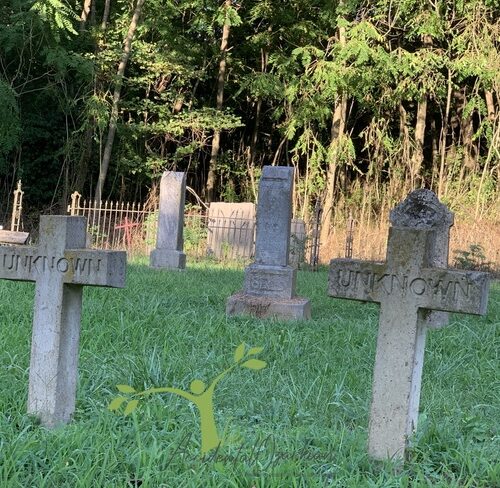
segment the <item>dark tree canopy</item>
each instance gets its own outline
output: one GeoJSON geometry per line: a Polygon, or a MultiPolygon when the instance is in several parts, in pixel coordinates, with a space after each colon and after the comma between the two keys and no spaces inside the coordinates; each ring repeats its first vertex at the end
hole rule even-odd
{"type": "Polygon", "coordinates": [[[295,214],[308,217],[318,200],[325,206],[325,219],[342,220],[349,210],[379,213],[417,187],[431,188],[453,209],[475,217],[494,212],[499,193],[500,153],[500,5],[498,0],[406,0],[402,1],[310,0],[138,0],[84,0],[80,5],[62,0],[0,0],[0,175],[3,221],[9,213],[10,196],[17,180],[22,177],[27,206],[38,212],[63,210],[73,190],[93,198],[112,124],[116,125],[101,198],[143,200],[163,169],[188,171],[188,184],[206,199],[255,200],[261,167],[266,164],[294,165],[296,171],[295,214]]]}

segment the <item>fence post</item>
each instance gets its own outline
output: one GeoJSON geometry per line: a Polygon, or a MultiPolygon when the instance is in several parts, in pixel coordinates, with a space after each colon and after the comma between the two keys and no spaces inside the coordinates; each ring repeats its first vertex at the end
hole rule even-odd
{"type": "Polygon", "coordinates": [[[351,214],[350,213],[348,220],[346,236],[345,254],[345,258],[352,258],[353,248],[353,236],[355,220],[353,219],[351,214]]]}
{"type": "Polygon", "coordinates": [[[11,231],[19,231],[21,217],[23,194],[25,193],[21,189],[21,180],[19,180],[17,184],[17,188],[14,192],[14,198],[12,214],[11,223],[11,231]]]}
{"type": "Polygon", "coordinates": [[[76,191],[74,191],[71,195],[71,204],[68,208],[68,212],[69,212],[71,216],[77,215],[77,209],[79,208],[80,204],[81,195],[76,191]]]}
{"type": "Polygon", "coordinates": [[[322,208],[319,199],[316,203],[314,217],[312,233],[312,241],[310,257],[310,264],[313,271],[316,271],[318,266],[320,245],[320,221],[322,212],[322,208]]]}

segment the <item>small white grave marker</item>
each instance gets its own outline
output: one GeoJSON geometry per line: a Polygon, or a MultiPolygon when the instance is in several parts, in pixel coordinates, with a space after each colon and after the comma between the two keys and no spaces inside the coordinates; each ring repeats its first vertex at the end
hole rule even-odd
{"type": "Polygon", "coordinates": [[[391,212],[386,264],[382,264],[348,259],[331,260],[328,292],[330,296],[380,303],[379,327],[373,381],[368,450],[374,459],[403,458],[408,439],[416,429],[419,405],[426,330],[428,326],[445,325],[447,316],[440,316],[436,322],[429,315],[429,311],[457,312],[482,315],[486,313],[488,290],[488,273],[452,270],[435,266],[447,262],[442,250],[447,248],[447,233],[453,216],[431,191],[422,189],[410,194],[406,200],[391,212]]]}
{"type": "Polygon", "coordinates": [[[72,216],[40,216],[40,241],[38,247],[0,246],[0,279],[36,282],[29,383],[28,412],[39,417],[43,425],[50,427],[69,421],[74,410],[76,393],[78,352],[83,285],[114,287],[125,287],[126,251],[104,251],[84,249],[86,237],[86,222],[84,217],[72,216]]]}

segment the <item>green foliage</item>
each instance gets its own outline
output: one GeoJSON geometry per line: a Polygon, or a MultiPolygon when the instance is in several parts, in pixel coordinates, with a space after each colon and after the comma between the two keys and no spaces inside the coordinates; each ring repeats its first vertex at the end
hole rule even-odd
{"type": "Polygon", "coordinates": [[[238,13],[236,9],[232,7],[226,7],[223,3],[218,10],[217,15],[215,19],[216,23],[221,26],[225,25],[234,26],[238,26],[242,24],[242,20],[238,13]]]}
{"type": "Polygon", "coordinates": [[[187,130],[194,131],[209,132],[213,130],[231,130],[242,126],[241,118],[230,113],[222,112],[212,108],[203,108],[201,109],[175,115],[164,121],[153,122],[144,126],[144,130],[149,133],[161,134],[168,133],[174,136],[180,136],[187,130]]]}
{"type": "Polygon", "coordinates": [[[36,0],[32,5],[30,10],[36,13],[43,21],[47,23],[55,39],[59,41],[62,35],[67,36],[70,34],[77,35],[77,33],[74,28],[72,23],[79,19],[76,14],[64,1],[58,0],[36,0]]]}
{"type": "Polygon", "coordinates": [[[0,174],[7,170],[5,158],[9,152],[16,148],[20,139],[21,131],[21,123],[19,115],[19,110],[14,90],[6,83],[0,79],[0,162],[0,174]]]}
{"type": "MultiPolygon", "coordinates": [[[[306,214],[333,187],[339,213],[343,212],[340,200],[362,203],[354,194],[366,188],[376,191],[368,200],[377,206],[404,198],[412,183],[442,190],[442,197],[466,207],[498,197],[498,133],[500,70],[498,0],[427,3],[420,0],[387,1],[261,0],[227,4],[221,0],[187,0],[163,2],[148,0],[135,35],[122,87],[117,131],[106,194],[126,199],[144,196],[159,173],[168,168],[188,171],[191,184],[200,195],[205,191],[213,131],[221,132],[221,148],[216,166],[217,198],[235,201],[254,199],[256,178],[263,164],[295,165],[297,173],[296,213],[306,214]],[[214,109],[223,25],[230,26],[222,111],[214,109]],[[424,125],[423,159],[419,168],[413,168],[420,143],[416,141],[417,110],[422,101],[427,103],[424,125]],[[344,97],[347,102],[344,130],[335,141],[332,126],[333,112],[344,97]],[[481,186],[473,178],[485,172],[481,186]]],[[[79,18],[81,5],[59,0],[4,0],[0,14],[0,60],[2,68],[0,122],[0,172],[7,187],[21,175],[30,187],[26,206],[52,206],[58,197],[75,189],[88,193],[94,188],[106,139],[116,75],[135,2],[118,1],[114,4],[104,30],[101,26],[101,3],[83,25],[79,18]]]]}
{"type": "Polygon", "coordinates": [[[468,250],[456,250],[453,265],[454,266],[460,269],[469,270],[493,272],[494,270],[494,264],[486,260],[483,247],[478,244],[470,244],[468,250]]]}
{"type": "Polygon", "coordinates": [[[196,254],[201,255],[200,248],[206,241],[208,231],[205,223],[202,217],[201,211],[201,207],[195,205],[189,204],[186,209],[186,213],[191,213],[192,215],[186,218],[183,234],[184,242],[184,249],[188,252],[196,252],[196,254]]]}
{"type": "Polygon", "coordinates": [[[157,229],[158,215],[158,211],[150,212],[146,217],[144,221],[143,228],[145,235],[145,243],[148,247],[152,248],[156,245],[157,229]]]}

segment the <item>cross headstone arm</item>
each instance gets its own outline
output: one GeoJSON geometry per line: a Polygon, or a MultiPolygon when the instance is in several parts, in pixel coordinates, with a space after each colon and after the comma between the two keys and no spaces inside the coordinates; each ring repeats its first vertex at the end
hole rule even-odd
{"type": "Polygon", "coordinates": [[[386,264],[349,259],[334,259],[330,263],[328,294],[334,297],[373,302],[380,302],[382,298],[381,290],[388,286],[387,282],[392,279],[386,272],[386,264]]]}
{"type": "Polygon", "coordinates": [[[42,275],[59,274],[62,278],[63,282],[69,284],[88,285],[123,288],[125,284],[126,266],[126,251],[106,251],[79,249],[75,250],[66,250],[61,254],[53,254],[42,251],[35,247],[20,247],[0,246],[0,279],[5,279],[19,281],[37,281],[42,275]]]}
{"type": "Polygon", "coordinates": [[[419,307],[433,310],[480,315],[486,315],[489,286],[489,274],[484,272],[451,270],[440,268],[424,269],[420,270],[419,277],[413,279],[409,284],[409,292],[419,296],[417,303],[419,307]]]}
{"type": "Polygon", "coordinates": [[[73,284],[86,285],[121,288],[125,287],[126,265],[126,251],[84,250],[65,250],[64,257],[58,261],[59,271],[65,272],[64,282],[73,284]]]}
{"type": "MultiPolygon", "coordinates": [[[[35,281],[36,279],[33,262],[37,257],[37,250],[35,247],[15,246],[0,246],[0,279],[4,279],[18,281],[35,281]]],[[[39,258],[36,262],[40,261],[39,258]]]]}

